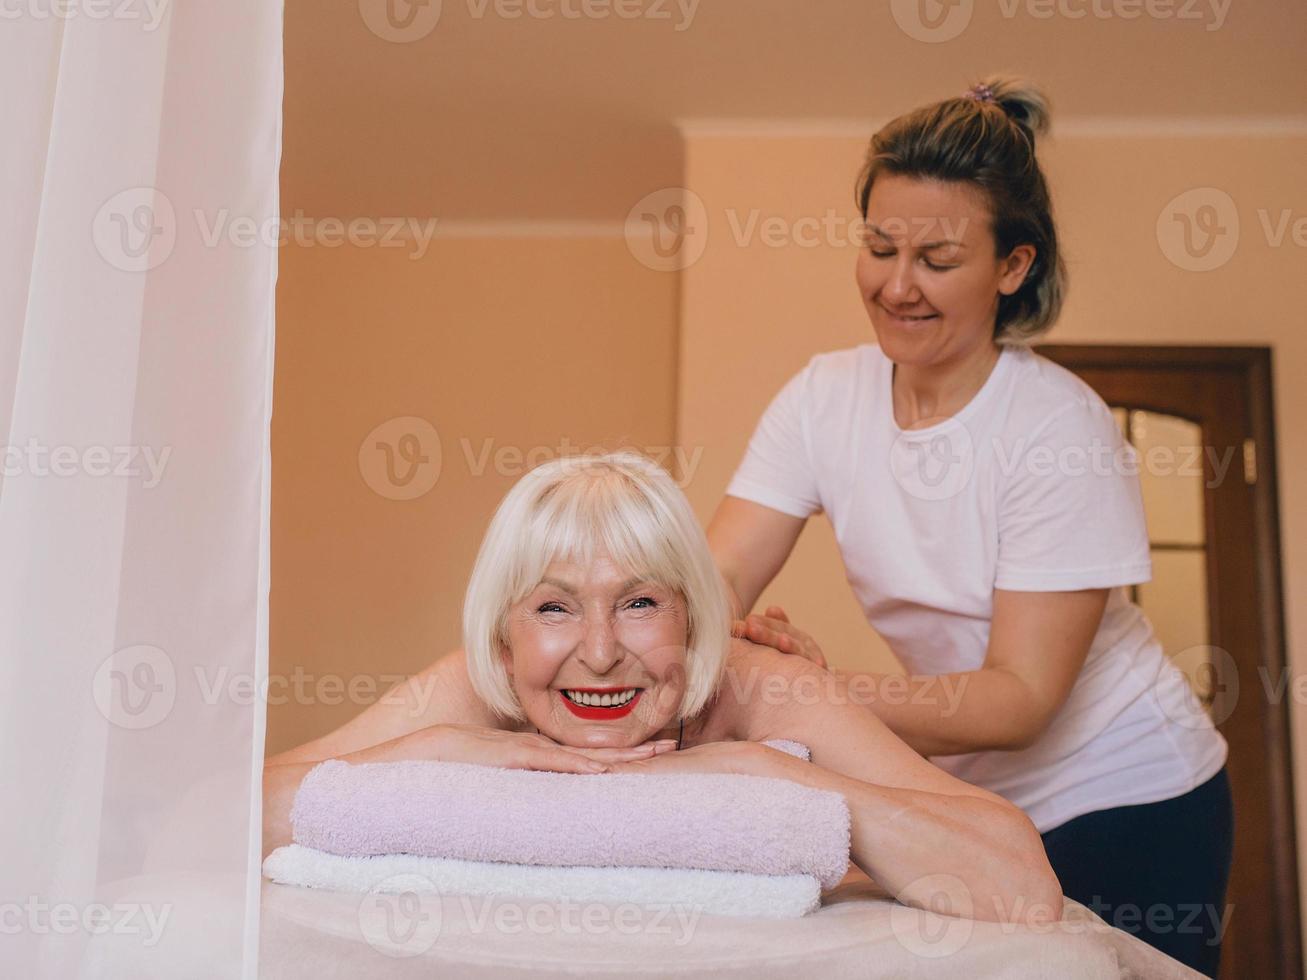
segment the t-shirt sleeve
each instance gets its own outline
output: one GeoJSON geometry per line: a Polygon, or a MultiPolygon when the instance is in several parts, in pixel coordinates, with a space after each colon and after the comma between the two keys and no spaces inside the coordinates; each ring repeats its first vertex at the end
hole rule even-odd
{"type": "Polygon", "coordinates": [[[791,379],[772,400],[756,427],[745,455],[726,491],[727,495],[751,501],[798,518],[810,517],[822,509],[815,472],[812,465],[808,435],[806,399],[812,365],[806,368],[791,379]]]}
{"type": "Polygon", "coordinates": [[[1151,561],[1135,452],[1124,440],[1110,411],[1101,401],[1085,398],[1057,412],[1023,445],[1008,446],[1010,471],[1004,475],[999,504],[999,539],[995,588],[1017,591],[1066,591],[1146,583],[1151,577],[1151,561]]]}

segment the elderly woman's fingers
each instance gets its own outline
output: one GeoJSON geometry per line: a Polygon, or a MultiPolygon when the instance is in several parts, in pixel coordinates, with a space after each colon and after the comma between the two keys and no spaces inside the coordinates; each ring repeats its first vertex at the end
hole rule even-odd
{"type": "Polygon", "coordinates": [[[601,760],[593,759],[562,747],[547,748],[542,746],[528,748],[521,757],[519,768],[576,773],[597,773],[609,771],[609,764],[601,760]]]}
{"type": "Polygon", "coordinates": [[[675,740],[664,740],[659,742],[647,742],[633,747],[587,747],[567,746],[566,750],[603,762],[618,761],[635,761],[651,757],[674,749],[676,744],[675,740]]]}
{"type": "Polygon", "coordinates": [[[590,748],[570,746],[531,746],[524,757],[524,768],[580,773],[596,773],[613,771],[616,766],[649,760],[675,746],[674,742],[669,746],[658,743],[647,743],[632,747],[610,747],[590,748]]]}
{"type": "Polygon", "coordinates": [[[430,758],[440,761],[450,761],[499,767],[586,773],[607,772],[614,763],[650,760],[676,746],[673,740],[651,740],[637,746],[590,748],[562,745],[539,733],[523,733],[472,725],[447,724],[432,726],[430,758]]]}
{"type": "Polygon", "coordinates": [[[751,761],[755,753],[762,750],[773,751],[750,742],[727,741],[706,743],[678,752],[661,755],[656,758],[639,761],[613,764],[610,768],[611,773],[659,773],[682,772],[733,773],[749,773],[753,767],[751,761]]]}

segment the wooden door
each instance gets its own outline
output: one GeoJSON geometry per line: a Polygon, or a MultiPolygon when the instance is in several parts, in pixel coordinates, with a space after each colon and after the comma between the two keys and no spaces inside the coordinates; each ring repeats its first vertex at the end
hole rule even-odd
{"type": "MultiPolygon", "coordinates": [[[[1204,571],[1193,587],[1205,593],[1207,648],[1203,663],[1182,663],[1230,746],[1228,768],[1235,808],[1234,854],[1227,904],[1232,907],[1222,952],[1221,977],[1301,977],[1302,969],[1287,700],[1293,688],[1285,666],[1269,348],[1226,348],[1047,345],[1038,352],[1074,371],[1097,391],[1119,416],[1129,439],[1133,420],[1160,428],[1188,425],[1201,436],[1199,451],[1188,455],[1202,477],[1197,497],[1202,526],[1197,535],[1180,540],[1153,539],[1155,580],[1161,564],[1185,562],[1204,571]]],[[[1170,517],[1154,509],[1148,523],[1166,525],[1170,517]]]]}

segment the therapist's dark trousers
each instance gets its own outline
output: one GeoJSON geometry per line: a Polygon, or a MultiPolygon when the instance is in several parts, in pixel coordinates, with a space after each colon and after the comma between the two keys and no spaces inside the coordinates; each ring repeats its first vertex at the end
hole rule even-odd
{"type": "Polygon", "coordinates": [[[1048,857],[1066,895],[1089,908],[1111,925],[1137,937],[1200,972],[1215,977],[1219,963],[1220,944],[1229,920],[1225,902],[1233,839],[1233,810],[1227,773],[1224,767],[1217,775],[1183,796],[1154,803],[1119,807],[1087,813],[1041,835],[1048,857]]]}

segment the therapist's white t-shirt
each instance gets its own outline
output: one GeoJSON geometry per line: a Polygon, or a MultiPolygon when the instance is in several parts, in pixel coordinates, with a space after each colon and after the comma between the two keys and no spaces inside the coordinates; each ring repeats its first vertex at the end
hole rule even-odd
{"type": "Polygon", "coordinates": [[[1088,811],[1174,798],[1219,772],[1228,747],[1158,643],[1146,617],[1121,588],[1151,578],[1151,562],[1134,455],[1101,397],[1075,375],[1024,347],[1005,347],[984,387],[958,415],[925,429],[901,430],[895,421],[891,397],[892,363],[875,344],[818,355],[772,400],[726,493],[803,519],[823,510],[834,528],[850,583],[867,617],[911,674],[939,674],[977,670],[984,662],[993,609],[993,590],[1050,591],[1110,588],[1108,604],[1082,671],[1064,706],[1032,747],[935,757],[933,761],[965,781],[996,792],[1024,809],[1042,833],[1088,811]]]}

